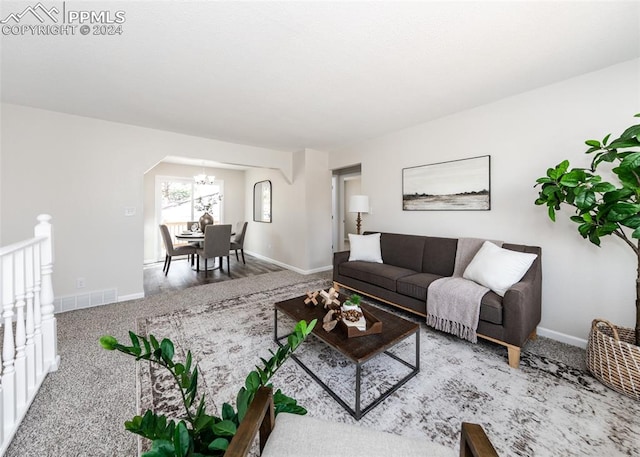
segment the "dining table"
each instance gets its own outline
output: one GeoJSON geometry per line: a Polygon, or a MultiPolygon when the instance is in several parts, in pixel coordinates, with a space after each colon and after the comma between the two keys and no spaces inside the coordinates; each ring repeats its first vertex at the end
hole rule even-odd
{"type": "MultiPolygon", "coordinates": [[[[182,241],[186,241],[192,243],[198,243],[199,247],[202,247],[204,242],[204,233],[201,231],[184,231],[181,233],[175,235],[175,238],[182,241]]],[[[199,269],[195,262],[192,266],[192,269],[197,270],[195,269],[204,270],[204,264],[205,266],[204,258],[200,258],[198,255],[199,269]]],[[[207,262],[207,270],[214,270],[220,268],[220,265],[216,266],[216,260],[214,257],[213,262],[207,262]]],[[[235,232],[231,232],[231,236],[235,236],[235,232]]]]}

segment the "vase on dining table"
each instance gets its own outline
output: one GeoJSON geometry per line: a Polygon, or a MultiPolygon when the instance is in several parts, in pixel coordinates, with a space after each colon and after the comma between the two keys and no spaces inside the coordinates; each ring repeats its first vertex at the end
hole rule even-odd
{"type": "Polygon", "coordinates": [[[205,227],[206,225],[210,225],[214,223],[213,217],[207,212],[205,212],[200,218],[199,220],[200,228],[203,233],[205,232],[205,227]]]}

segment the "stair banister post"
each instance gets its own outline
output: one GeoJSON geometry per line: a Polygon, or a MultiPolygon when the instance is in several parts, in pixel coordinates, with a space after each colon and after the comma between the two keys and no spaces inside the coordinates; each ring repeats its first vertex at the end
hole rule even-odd
{"type": "Polygon", "coordinates": [[[45,366],[49,366],[49,371],[56,371],[59,364],[59,356],[57,352],[57,335],[56,320],[53,313],[54,309],[53,303],[54,299],[52,280],[53,265],[54,259],[53,250],[52,227],[50,223],[51,216],[46,214],[42,214],[37,217],[39,224],[35,226],[35,236],[45,238],[41,243],[41,287],[40,296],[42,320],[41,322],[43,341],[43,355],[45,366]]]}
{"type": "Polygon", "coordinates": [[[3,399],[3,419],[5,426],[13,426],[16,419],[15,384],[15,369],[14,365],[15,355],[15,347],[12,320],[14,315],[13,311],[14,303],[14,257],[12,253],[1,257],[2,269],[2,317],[4,321],[4,335],[2,351],[3,364],[2,377],[3,399]]]}
{"type": "Polygon", "coordinates": [[[26,404],[27,398],[26,365],[25,351],[26,341],[25,320],[24,309],[26,304],[25,299],[26,295],[25,284],[25,250],[23,249],[14,253],[14,287],[16,318],[15,325],[16,332],[15,335],[16,353],[15,360],[16,399],[17,411],[20,412],[26,404]]]}
{"type": "Polygon", "coordinates": [[[29,246],[25,252],[25,278],[26,300],[26,359],[27,365],[26,369],[28,390],[34,389],[36,383],[36,370],[34,334],[35,330],[34,315],[34,279],[35,275],[34,268],[34,246],[29,246]]]}

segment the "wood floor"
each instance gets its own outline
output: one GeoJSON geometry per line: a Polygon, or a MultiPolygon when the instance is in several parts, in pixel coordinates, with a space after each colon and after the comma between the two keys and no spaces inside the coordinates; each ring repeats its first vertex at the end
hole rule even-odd
{"type": "Polygon", "coordinates": [[[230,280],[238,278],[258,275],[266,273],[284,270],[282,267],[266,261],[255,258],[245,253],[246,264],[242,264],[242,257],[238,263],[233,252],[230,258],[230,265],[231,275],[227,275],[226,258],[224,261],[225,271],[221,273],[219,269],[208,272],[207,279],[203,271],[197,272],[191,268],[190,264],[185,257],[176,257],[172,260],[169,272],[166,277],[163,272],[163,262],[144,266],[144,292],[146,297],[172,291],[182,290],[190,287],[230,280]]]}

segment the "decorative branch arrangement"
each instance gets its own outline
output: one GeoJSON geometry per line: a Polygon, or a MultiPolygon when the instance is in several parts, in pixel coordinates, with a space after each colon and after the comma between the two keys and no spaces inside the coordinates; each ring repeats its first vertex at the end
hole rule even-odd
{"type": "Polygon", "coordinates": [[[329,309],[328,310],[323,319],[323,329],[328,332],[331,332],[336,326],[339,321],[343,319],[352,323],[359,322],[363,315],[363,314],[359,306],[361,301],[361,296],[353,293],[346,302],[341,306],[338,301],[337,305],[332,301],[325,305],[325,309],[329,309]]]}
{"type": "MultiPolygon", "coordinates": [[[[129,332],[132,345],[127,347],[119,343],[115,337],[106,335],[100,338],[100,343],[106,350],[117,350],[138,360],[147,360],[164,367],[170,372],[180,391],[185,413],[181,421],[168,420],[166,416],[157,414],[150,410],[146,411],[143,416],[136,416],[130,421],[125,422],[125,429],[153,441],[151,451],[144,453],[142,457],[190,457],[223,456],[258,389],[262,386],[272,387],[268,382],[287,359],[309,335],[316,324],[316,319],[308,324],[304,321],[298,322],[293,331],[288,337],[287,343],[274,352],[270,349],[271,357],[267,360],[260,358],[263,365],[250,372],[243,387],[237,392],[236,403],[237,412],[229,403],[224,403],[221,410],[222,417],[213,416],[206,413],[205,394],[199,396],[197,391],[198,379],[198,367],[193,365],[192,355],[189,350],[184,363],[174,362],[174,343],[166,338],[160,342],[152,335],[146,337],[129,332]]],[[[307,410],[297,404],[296,400],[285,395],[278,389],[274,395],[275,413],[286,412],[305,415],[307,410]]]]}

